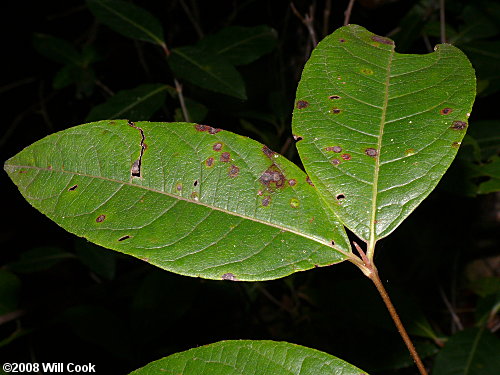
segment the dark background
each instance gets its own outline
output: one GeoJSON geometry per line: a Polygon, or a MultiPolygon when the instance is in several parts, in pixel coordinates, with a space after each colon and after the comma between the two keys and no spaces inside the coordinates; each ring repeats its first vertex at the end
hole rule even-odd
{"type": "MultiPolygon", "coordinates": [[[[293,275],[281,280],[258,283],[230,283],[189,278],[168,273],[130,257],[99,248],[69,234],[33,208],[23,198],[4,172],[0,183],[3,217],[0,235],[0,295],[0,362],[57,362],[94,363],[98,373],[124,374],[169,354],[225,339],[258,339],[283,340],[322,350],[348,361],[374,374],[415,374],[411,361],[373,285],[351,264],[347,263],[293,275]],[[23,259],[23,254],[34,250],[49,257],[23,259]]],[[[115,92],[149,82],[161,82],[173,85],[172,76],[157,47],[128,39],[99,24],[82,1],[17,1],[2,10],[2,125],[0,129],[0,160],[4,161],[28,145],[48,134],[83,123],[90,110],[107,99],[106,87],[115,92]],[[101,58],[93,66],[97,83],[83,89],[73,84],[61,89],[53,89],[53,77],[62,66],[37,53],[32,41],[35,32],[59,37],[79,47],[93,45],[101,58]]],[[[381,276],[406,324],[427,320],[441,339],[459,330],[449,311],[456,313],[465,329],[477,323],[477,310],[482,300],[470,282],[493,275],[498,277],[498,243],[499,199],[497,193],[477,194],[477,187],[490,177],[469,174],[467,147],[463,147],[456,163],[428,199],[387,239],[380,242],[376,259],[381,276]]],[[[270,53],[239,70],[247,82],[248,101],[210,94],[184,82],[185,93],[209,108],[204,123],[243,134],[266,143],[298,163],[298,158],[290,138],[290,123],[296,85],[311,48],[308,30],[292,12],[288,1],[185,1],[206,36],[230,25],[248,26],[267,25],[278,31],[278,46],[270,53]],[[275,125],[251,118],[254,130],[240,126],[241,113],[258,109],[276,117],[275,125]]],[[[360,24],[375,33],[395,39],[398,52],[423,53],[440,41],[435,26],[440,24],[436,1],[366,1],[355,3],[350,22],[360,24]],[[402,22],[418,5],[425,9],[409,20],[402,22]]],[[[199,38],[179,1],[150,1],[134,1],[161,20],[169,48],[194,44],[199,38]]],[[[296,8],[304,15],[315,4],[314,23],[319,39],[342,25],[348,1],[332,1],[327,25],[322,24],[326,1],[295,1],[296,8]]],[[[500,97],[490,79],[490,88],[478,96],[470,122],[489,120],[498,127],[498,104],[500,97]]],[[[447,24],[458,31],[466,22],[464,10],[470,1],[454,1],[447,10],[447,24]]],[[[414,336],[429,368],[440,349],[440,341],[414,336]]],[[[178,102],[169,97],[152,121],[172,121],[178,102]]],[[[476,1],[474,6],[486,11],[492,2],[476,1]]],[[[478,79],[488,80],[490,76],[478,70],[478,79]]],[[[483,40],[498,40],[498,34],[492,34],[483,40]]]]}

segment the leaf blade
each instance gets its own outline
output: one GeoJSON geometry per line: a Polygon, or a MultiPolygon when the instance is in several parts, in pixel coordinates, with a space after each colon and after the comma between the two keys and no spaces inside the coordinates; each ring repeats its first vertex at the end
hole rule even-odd
{"type": "Polygon", "coordinates": [[[323,206],[313,187],[307,183],[305,174],[292,163],[253,140],[206,126],[191,124],[168,124],[142,122],[130,125],[125,121],[103,121],[79,126],[49,136],[30,146],[6,162],[5,168],[24,196],[31,204],[67,230],[102,246],[129,254],[176,273],[215,279],[261,280],[282,277],[294,272],[344,261],[349,248],[348,240],[342,227],[323,206]],[[131,175],[139,160],[141,178],[131,175]]]}
{"type": "Polygon", "coordinates": [[[90,10],[98,20],[113,30],[129,38],[141,40],[164,46],[165,44],[163,34],[163,29],[160,22],[151,14],[147,11],[133,4],[119,0],[87,0],[87,5],[90,10]]]}
{"type": "Polygon", "coordinates": [[[331,355],[312,349],[284,342],[248,340],[236,340],[232,341],[223,341],[174,354],[149,364],[131,373],[137,375],[147,375],[161,372],[166,374],[205,375],[211,374],[240,375],[263,375],[267,374],[282,375],[325,375],[335,373],[341,373],[345,375],[352,375],[367,374],[354,366],[331,355]]]}
{"type": "Polygon", "coordinates": [[[475,93],[475,83],[473,70],[465,56],[457,49],[448,45],[439,45],[435,52],[427,55],[404,55],[394,52],[394,43],[389,39],[375,35],[357,25],[350,25],[339,29],[319,44],[306,65],[297,92],[297,105],[294,111],[292,127],[295,135],[304,138],[296,145],[306,170],[326,201],[335,211],[347,227],[364,240],[372,244],[391,233],[433,189],[453,159],[464,134],[475,93]]]}
{"type": "Polygon", "coordinates": [[[237,70],[224,58],[214,54],[209,53],[197,47],[190,46],[173,49],[168,61],[169,65],[175,76],[203,88],[235,97],[242,100],[247,98],[243,79],[237,70]]]}

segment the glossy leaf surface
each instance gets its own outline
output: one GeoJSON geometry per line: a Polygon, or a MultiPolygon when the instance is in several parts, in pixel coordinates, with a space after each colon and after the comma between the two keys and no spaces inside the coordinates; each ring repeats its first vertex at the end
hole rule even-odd
{"type": "Polygon", "coordinates": [[[389,39],[375,35],[358,25],[350,25],[339,29],[319,43],[305,67],[297,92],[297,99],[293,119],[293,132],[299,141],[297,147],[305,168],[325,200],[347,226],[361,238],[373,244],[393,231],[434,188],[454,158],[464,135],[475,94],[475,79],[473,69],[463,53],[451,45],[437,45],[435,52],[425,55],[409,55],[396,53],[394,43],[389,39]]]}
{"type": "Polygon", "coordinates": [[[233,341],[223,341],[178,353],[151,363],[131,373],[131,375],[151,375],[159,373],[169,375],[179,374],[188,375],[320,375],[340,374],[345,375],[354,375],[367,374],[354,366],[329,354],[301,346],[283,342],[239,340],[233,341]]]}
{"type": "Polygon", "coordinates": [[[129,90],[123,90],[118,92],[104,103],[93,108],[87,117],[86,121],[94,121],[111,119],[128,118],[135,120],[144,120],[148,119],[164,104],[167,93],[167,86],[163,84],[145,84],[129,90]]]}
{"type": "Polygon", "coordinates": [[[190,82],[193,84],[211,91],[217,92],[235,97],[241,99],[246,99],[246,93],[244,81],[238,71],[225,58],[215,54],[208,53],[199,47],[190,46],[173,49],[168,62],[175,76],[190,82]]]}
{"type": "Polygon", "coordinates": [[[164,44],[163,31],[160,21],[147,11],[129,2],[118,0],[87,0],[87,5],[96,18],[105,25],[117,32],[127,37],[152,43],[162,45],[164,44]]]}
{"type": "Polygon", "coordinates": [[[244,280],[262,280],[282,277],[297,271],[333,264],[346,259],[342,252],[350,251],[345,231],[320,199],[302,171],[295,165],[256,141],[228,132],[202,125],[179,123],[157,123],[139,122],[134,124],[116,120],[85,124],[51,135],[31,145],[6,162],[5,168],[24,196],[32,205],[67,230],[102,246],[135,256],[160,267],[180,274],[215,279],[244,280]]]}

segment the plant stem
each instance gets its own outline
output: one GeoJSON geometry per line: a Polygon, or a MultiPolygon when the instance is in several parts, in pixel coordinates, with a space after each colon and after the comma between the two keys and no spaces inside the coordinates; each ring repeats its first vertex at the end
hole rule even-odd
{"type": "Polygon", "coordinates": [[[426,375],[428,374],[416,350],[399,317],[378,275],[377,269],[373,265],[373,271],[368,277],[373,281],[387,308],[396,326],[414,361],[418,368],[421,375],[426,375]]]}

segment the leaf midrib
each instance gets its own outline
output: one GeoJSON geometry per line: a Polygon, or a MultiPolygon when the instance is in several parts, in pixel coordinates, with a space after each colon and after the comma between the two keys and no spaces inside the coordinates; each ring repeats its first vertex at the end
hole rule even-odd
{"type": "Polygon", "coordinates": [[[384,99],[379,127],[380,131],[378,136],[377,147],[377,153],[375,160],[375,166],[373,183],[372,194],[372,202],[370,222],[370,235],[368,251],[368,256],[370,260],[373,256],[376,240],[376,217],[377,207],[378,185],[380,166],[380,161],[382,154],[382,141],[383,137],[389,98],[389,90],[391,73],[392,61],[395,53],[393,44],[392,50],[391,48],[389,61],[387,66],[387,70],[384,91],[384,99]]]}
{"type": "Polygon", "coordinates": [[[140,189],[168,196],[168,197],[203,206],[230,215],[235,216],[282,230],[308,239],[335,250],[346,257],[349,255],[342,250],[332,245],[329,241],[325,241],[313,236],[310,236],[296,230],[273,223],[237,213],[218,207],[213,206],[199,201],[194,201],[187,198],[163,191],[131,183],[101,176],[96,176],[88,174],[63,170],[59,170],[39,167],[9,164],[5,163],[5,169],[9,168],[13,169],[22,168],[31,169],[41,171],[48,171],[58,173],[62,173],[106,181],[107,181],[129,186],[140,189]]]}
{"type": "Polygon", "coordinates": [[[94,2],[101,6],[110,12],[116,15],[130,24],[134,27],[141,31],[148,36],[151,37],[152,40],[159,45],[163,45],[164,44],[163,40],[159,39],[158,37],[148,30],[140,25],[136,23],[121,13],[110,7],[104,4],[104,2],[98,0],[94,2]]]}

